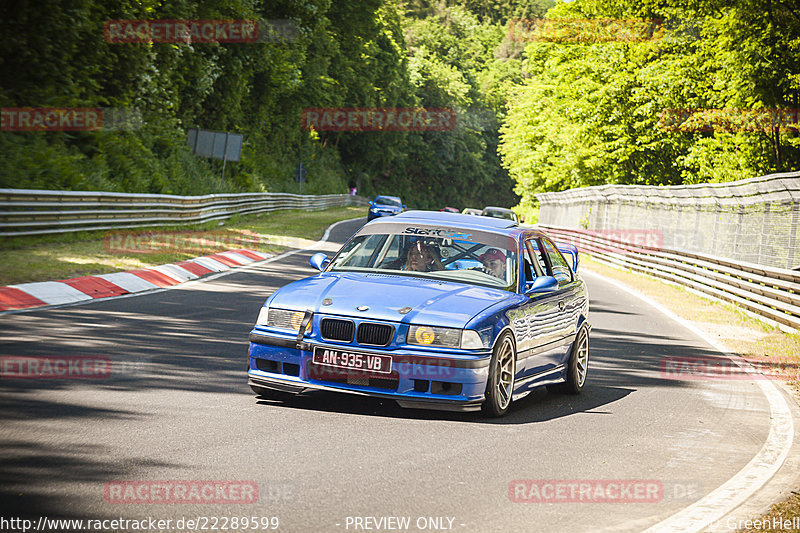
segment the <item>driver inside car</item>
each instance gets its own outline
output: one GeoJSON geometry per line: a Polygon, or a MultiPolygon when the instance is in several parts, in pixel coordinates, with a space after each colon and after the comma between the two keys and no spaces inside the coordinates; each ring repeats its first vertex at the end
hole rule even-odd
{"type": "Polygon", "coordinates": [[[491,248],[479,256],[479,260],[482,264],[485,270],[490,274],[496,277],[503,279],[505,278],[506,262],[506,257],[504,253],[495,248],[491,248]]]}

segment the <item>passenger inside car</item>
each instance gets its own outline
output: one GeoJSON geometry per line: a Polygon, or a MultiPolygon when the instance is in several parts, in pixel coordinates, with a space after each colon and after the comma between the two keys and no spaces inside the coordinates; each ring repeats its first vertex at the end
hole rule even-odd
{"type": "Polygon", "coordinates": [[[404,262],[400,258],[392,264],[390,268],[409,271],[426,272],[445,270],[441,263],[440,256],[438,249],[435,245],[429,244],[419,240],[411,244],[406,253],[404,262]]]}

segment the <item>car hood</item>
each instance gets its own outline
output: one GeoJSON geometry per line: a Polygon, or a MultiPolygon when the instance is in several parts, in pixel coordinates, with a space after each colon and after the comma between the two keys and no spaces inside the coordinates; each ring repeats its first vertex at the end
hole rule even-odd
{"type": "Polygon", "coordinates": [[[270,307],[299,310],[311,309],[316,313],[390,321],[463,328],[476,314],[512,295],[506,291],[457,283],[399,275],[359,273],[323,273],[317,276],[294,282],[276,291],[269,301],[270,307]],[[360,311],[356,308],[367,306],[368,310],[360,311]],[[406,308],[411,308],[405,313],[400,313],[406,308]]]}

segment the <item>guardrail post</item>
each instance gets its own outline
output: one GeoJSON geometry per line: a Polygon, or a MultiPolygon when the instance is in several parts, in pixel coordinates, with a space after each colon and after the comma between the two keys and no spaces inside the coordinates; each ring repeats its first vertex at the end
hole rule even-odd
{"type": "Polygon", "coordinates": [[[765,241],[768,231],[771,205],[769,202],[765,202],[764,207],[764,212],[762,220],[761,232],[757,255],[757,263],[762,264],[772,264],[772,262],[766,263],[763,260],[763,252],[766,245],[765,241]]]}
{"type": "Polygon", "coordinates": [[[792,220],[790,230],[790,237],[788,254],[787,267],[796,270],[800,269],[800,264],[794,265],[793,264],[795,260],[794,255],[795,249],[797,245],[796,238],[798,231],[798,221],[800,208],[800,204],[794,203],[792,206],[792,220]]]}
{"type": "Polygon", "coordinates": [[[744,216],[744,206],[739,205],[737,211],[737,221],[736,226],[733,231],[733,244],[731,256],[736,259],[739,259],[739,252],[738,248],[739,234],[741,230],[744,216]]]}
{"type": "Polygon", "coordinates": [[[700,221],[704,210],[701,205],[697,205],[696,208],[695,220],[692,237],[691,241],[689,241],[687,236],[686,242],[692,242],[692,247],[688,247],[693,251],[701,251],[697,245],[699,233],[700,233],[700,221]]]}
{"type": "Polygon", "coordinates": [[[718,227],[722,212],[722,207],[715,197],[714,224],[714,228],[712,234],[712,241],[710,251],[711,255],[719,255],[717,248],[717,243],[718,227]]]}

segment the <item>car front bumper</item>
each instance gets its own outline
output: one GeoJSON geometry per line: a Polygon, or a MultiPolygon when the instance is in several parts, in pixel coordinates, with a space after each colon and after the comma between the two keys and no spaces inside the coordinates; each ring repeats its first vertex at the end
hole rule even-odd
{"type": "Polygon", "coordinates": [[[370,210],[368,213],[368,217],[370,220],[376,218],[391,216],[393,216],[398,214],[401,212],[387,211],[374,211],[370,210]]]}
{"type": "Polygon", "coordinates": [[[405,348],[388,350],[356,348],[352,346],[303,341],[299,343],[293,337],[250,333],[248,383],[252,386],[289,393],[297,394],[312,390],[324,390],[391,399],[403,407],[460,411],[479,410],[483,401],[491,356],[489,351],[466,357],[462,354],[446,354],[405,348]],[[350,350],[393,356],[391,374],[379,375],[370,372],[323,367],[313,362],[314,347],[350,350]]]}

